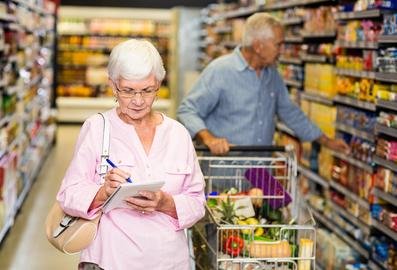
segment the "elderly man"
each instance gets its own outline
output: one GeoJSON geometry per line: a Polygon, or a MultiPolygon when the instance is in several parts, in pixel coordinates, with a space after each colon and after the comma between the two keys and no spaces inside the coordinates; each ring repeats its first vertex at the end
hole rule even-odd
{"type": "Polygon", "coordinates": [[[178,110],[178,118],[188,129],[192,137],[200,141],[208,147],[213,155],[222,155],[228,153],[231,145],[271,145],[275,129],[275,115],[296,133],[299,138],[304,141],[317,141],[335,150],[347,152],[349,148],[344,141],[331,139],[322,133],[289,98],[287,89],[275,65],[284,39],[283,27],[278,20],[266,13],[256,13],[247,19],[243,36],[242,45],[235,48],[234,52],[217,58],[205,68],[198,81],[190,92],[183,100],[178,110]]]}

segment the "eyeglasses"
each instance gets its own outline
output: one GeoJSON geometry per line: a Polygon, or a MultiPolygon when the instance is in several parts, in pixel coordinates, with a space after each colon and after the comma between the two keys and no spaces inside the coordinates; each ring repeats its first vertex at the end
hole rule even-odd
{"type": "Polygon", "coordinates": [[[138,93],[141,97],[142,98],[150,98],[154,96],[158,90],[158,88],[153,88],[145,89],[141,91],[136,91],[128,89],[119,89],[116,83],[114,83],[116,89],[121,97],[129,98],[133,98],[133,99],[137,98],[138,93]]]}

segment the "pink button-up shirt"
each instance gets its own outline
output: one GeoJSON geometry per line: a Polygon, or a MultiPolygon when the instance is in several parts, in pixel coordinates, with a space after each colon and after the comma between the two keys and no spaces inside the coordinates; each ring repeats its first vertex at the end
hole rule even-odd
{"type": "MultiPolygon", "coordinates": [[[[145,214],[126,208],[119,208],[102,215],[96,238],[90,246],[81,253],[81,262],[92,262],[107,270],[118,269],[173,269],[189,269],[189,260],[188,243],[183,229],[190,227],[204,216],[204,181],[190,136],[187,131],[180,123],[163,115],[163,122],[157,126],[150,152],[146,154],[144,149],[133,126],[125,123],[118,116],[115,109],[105,112],[110,122],[110,149],[109,158],[121,169],[130,173],[133,181],[142,182],[154,180],[165,180],[162,190],[172,195],[175,202],[178,219],[173,218],[163,213],[157,212],[145,214]]],[[[73,157],[62,183],[57,199],[68,214],[88,218],[93,218],[98,210],[88,211],[90,205],[100,187],[99,165],[102,146],[103,120],[100,115],[94,115],[84,122],[80,132],[73,157]]]]}

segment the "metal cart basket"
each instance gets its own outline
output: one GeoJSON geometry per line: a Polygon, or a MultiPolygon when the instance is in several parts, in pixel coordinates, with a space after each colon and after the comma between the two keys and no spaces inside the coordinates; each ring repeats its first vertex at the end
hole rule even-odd
{"type": "Polygon", "coordinates": [[[285,147],[271,146],[262,146],[258,147],[234,147],[228,156],[209,156],[207,151],[199,152],[205,148],[198,148],[199,162],[206,181],[207,211],[207,217],[193,228],[194,255],[197,269],[242,270],[292,269],[301,270],[315,269],[315,246],[316,240],[315,221],[307,208],[300,207],[297,189],[297,169],[295,156],[293,150],[285,147]]]}

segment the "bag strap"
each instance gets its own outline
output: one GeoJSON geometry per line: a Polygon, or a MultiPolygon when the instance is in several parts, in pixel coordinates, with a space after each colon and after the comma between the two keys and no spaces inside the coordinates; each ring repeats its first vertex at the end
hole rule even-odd
{"type": "Polygon", "coordinates": [[[104,121],[103,136],[102,144],[101,161],[100,167],[99,174],[101,177],[101,183],[105,182],[104,181],[104,178],[106,174],[108,169],[108,165],[106,161],[106,160],[109,156],[110,135],[110,127],[108,118],[102,113],[99,113],[102,117],[104,121]]]}
{"type": "MultiPolygon", "coordinates": [[[[101,183],[105,182],[104,181],[104,178],[107,172],[108,166],[106,160],[109,156],[110,134],[110,127],[108,118],[102,113],[99,113],[102,117],[104,121],[103,132],[102,148],[101,157],[101,161],[99,174],[101,177],[101,183]]],[[[54,229],[52,237],[56,238],[60,235],[78,219],[78,217],[71,216],[66,214],[65,213],[59,224],[57,228],[54,229]]]]}

